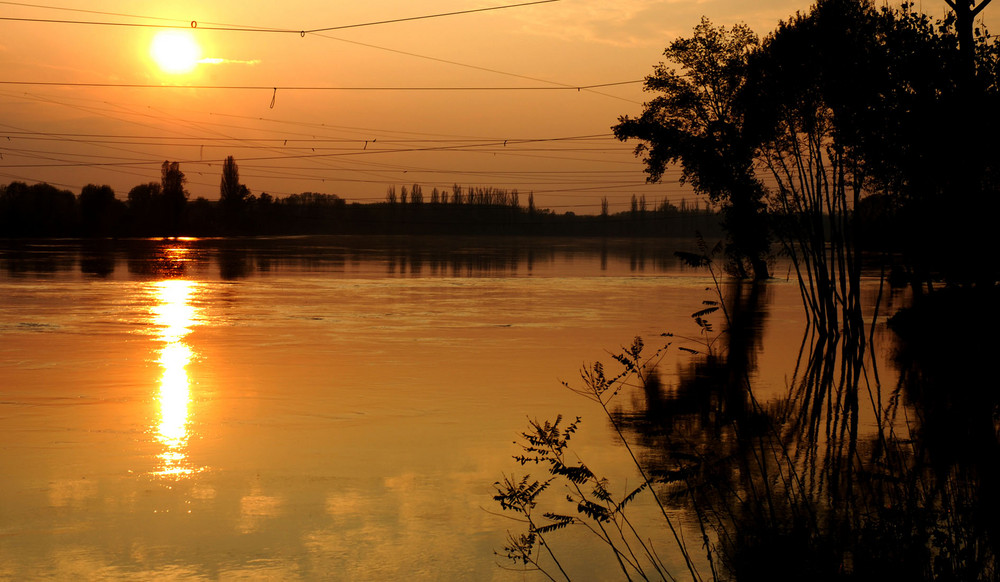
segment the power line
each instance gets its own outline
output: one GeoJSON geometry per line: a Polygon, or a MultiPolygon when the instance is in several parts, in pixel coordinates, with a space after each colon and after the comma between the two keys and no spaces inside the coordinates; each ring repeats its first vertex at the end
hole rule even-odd
{"type": "MultiPolygon", "coordinates": [[[[207,115],[280,124],[301,129],[298,133],[282,129],[279,134],[271,129],[258,129],[177,118],[173,128],[160,128],[159,132],[176,133],[180,123],[195,134],[168,137],[163,135],[164,143],[141,144],[151,148],[172,147],[189,147],[193,145],[203,145],[207,148],[224,146],[229,143],[238,148],[242,144],[264,150],[269,143],[278,156],[242,158],[240,163],[247,162],[244,174],[248,177],[258,177],[269,180],[265,174],[273,174],[271,179],[284,180],[290,185],[302,180],[315,183],[322,182],[329,187],[340,188],[336,184],[358,183],[385,184],[415,179],[425,185],[450,186],[453,181],[445,176],[452,176],[461,181],[492,176],[507,184],[531,184],[520,181],[528,177],[528,173],[478,170],[465,172],[456,168],[446,169],[418,168],[410,165],[384,164],[364,160],[371,160],[370,154],[398,154],[402,152],[449,152],[491,156],[512,156],[537,158],[574,160],[598,165],[589,167],[602,167],[606,164],[625,164],[609,158],[617,158],[602,152],[613,150],[586,148],[594,158],[559,156],[547,156],[529,152],[542,151],[565,152],[578,151],[582,148],[543,149],[529,146],[530,142],[561,142],[569,146],[614,144],[620,145],[609,132],[533,139],[477,136],[407,131],[396,129],[364,127],[350,127],[324,123],[269,119],[257,116],[244,116],[207,111],[207,115]],[[355,148],[328,156],[318,146],[315,154],[288,156],[292,152],[303,152],[303,146],[294,144],[351,143],[360,144],[355,148]],[[263,137],[245,137],[227,136],[222,132],[211,130],[207,125],[220,125],[226,127],[236,127],[241,130],[266,131],[271,136],[263,137]],[[291,172],[285,177],[273,176],[285,168],[270,165],[267,161],[289,159],[303,159],[302,169],[287,167],[291,172]],[[365,153],[362,144],[370,134],[378,138],[378,147],[373,150],[374,138],[369,144],[365,153]],[[352,167],[356,164],[361,165],[380,166],[369,172],[352,167]],[[348,162],[339,168],[332,165],[332,159],[348,162]],[[370,180],[358,179],[366,173],[378,179],[370,180]],[[341,136],[352,134],[362,136],[351,140],[341,136]],[[436,147],[397,147],[405,144],[436,147]],[[216,145],[195,143],[198,141],[210,141],[216,145]],[[341,171],[355,177],[338,176],[341,171]],[[282,132],[286,135],[297,133],[295,137],[283,137],[282,132]],[[181,141],[188,142],[187,146],[175,143],[181,141]],[[211,135],[197,135],[207,130],[211,135]],[[347,158],[342,156],[359,156],[364,156],[347,158]],[[389,149],[382,149],[387,146],[394,146],[389,149]]],[[[159,166],[164,156],[150,152],[139,155],[147,159],[156,158],[147,165],[135,158],[94,156],[90,154],[46,152],[49,160],[65,164],[37,164],[32,167],[47,166],[54,171],[71,166],[89,166],[95,171],[108,171],[120,174],[143,175],[128,170],[133,169],[141,171],[141,167],[159,166]],[[102,157],[113,164],[95,163],[102,157]],[[114,162],[134,162],[114,167],[114,162]]],[[[546,194],[556,197],[572,197],[575,192],[585,192],[595,189],[614,197],[648,189],[649,185],[633,182],[618,182],[626,176],[591,176],[596,179],[590,182],[590,188],[574,187],[585,185],[575,180],[559,180],[554,174],[538,173],[544,175],[534,184],[545,189],[533,188],[539,194],[546,194]]],[[[39,132],[4,124],[8,132],[0,131],[0,139],[5,132],[15,139],[19,137],[43,136],[70,142],[85,143],[104,148],[120,149],[97,141],[103,137],[121,136],[125,139],[156,139],[151,136],[125,132],[92,133],[39,132]]],[[[120,107],[112,101],[100,100],[102,107],[80,106],[62,103],[58,99],[33,97],[19,92],[10,96],[19,99],[30,98],[104,115],[112,112],[105,108],[109,105],[114,106],[114,113],[108,116],[124,122],[119,116],[123,114],[154,118],[161,121],[165,118],[152,107],[143,107],[140,111],[133,107],[120,107]]],[[[214,175],[212,167],[218,164],[218,160],[204,160],[197,156],[166,157],[197,167],[188,172],[191,185],[215,187],[215,184],[203,184],[195,177],[214,175]]],[[[631,158],[630,147],[620,151],[631,158]]],[[[262,189],[275,193],[275,189],[266,186],[262,189]]],[[[74,99],[90,102],[94,99],[78,98],[74,99]]],[[[13,156],[17,150],[5,148],[13,156]]],[[[122,149],[137,155],[139,151],[122,149]]],[[[28,156],[46,160],[46,156],[28,156]]],[[[7,169],[2,166],[8,165],[0,162],[0,170],[7,169]]],[[[23,154],[28,154],[28,150],[19,150],[23,154]]],[[[173,114],[163,112],[168,118],[173,114]]]]}
{"type": "MultiPolygon", "coordinates": [[[[388,150],[338,150],[333,153],[307,153],[270,156],[244,157],[243,162],[297,159],[308,159],[363,155],[392,154],[415,152],[434,152],[441,151],[471,153],[495,153],[491,150],[459,149],[465,146],[445,147],[411,148],[404,148],[388,150]]],[[[163,160],[134,160],[125,162],[69,162],[58,164],[34,164],[30,165],[6,164],[2,166],[10,168],[19,167],[81,167],[114,166],[159,165],[163,160]]],[[[541,148],[522,150],[523,151],[560,152],[564,151],[577,152],[582,151],[600,153],[608,153],[616,150],[598,149],[563,149],[541,148]]],[[[190,159],[177,161],[188,164],[204,164],[221,163],[221,160],[201,160],[190,159]]],[[[88,154],[62,154],[66,155],[90,155],[88,154]]],[[[15,153],[19,150],[9,150],[15,153]]],[[[0,151],[7,151],[7,147],[0,151]]]]}
{"type": "MultiPolygon", "coordinates": [[[[502,141],[503,138],[478,136],[474,135],[409,131],[397,129],[388,129],[339,125],[335,124],[288,120],[215,112],[207,112],[208,116],[231,118],[275,124],[291,126],[310,129],[361,132],[365,135],[371,135],[376,134],[380,138],[385,135],[430,136],[437,138],[469,139],[479,141],[502,141]]],[[[282,134],[316,136],[313,132],[308,133],[290,132],[282,130],[282,134]]],[[[610,136],[614,135],[605,133],[598,135],[610,136]]],[[[236,126],[242,129],[247,129],[241,126],[236,126]]]]}
{"type": "MultiPolygon", "coordinates": [[[[96,140],[113,139],[138,140],[155,139],[202,141],[242,141],[267,142],[349,143],[359,144],[369,140],[358,138],[248,138],[201,136],[166,136],[162,138],[138,134],[114,134],[46,132],[18,129],[14,131],[0,131],[0,137],[10,136],[25,139],[37,139],[92,138],[96,140]]],[[[506,141],[512,145],[523,143],[572,141],[607,141],[616,142],[611,133],[571,136],[563,136],[544,138],[461,138],[443,139],[425,138],[419,139],[383,138],[383,143],[464,143],[473,145],[486,142],[492,145],[506,141]]],[[[385,132],[389,130],[371,130],[371,131],[385,132]]],[[[13,127],[5,124],[0,124],[0,126],[13,127]]]]}
{"type": "Polygon", "coordinates": [[[561,0],[537,0],[524,3],[458,11],[421,16],[400,18],[366,23],[319,28],[311,30],[299,31],[303,33],[314,33],[377,25],[427,19],[491,11],[556,2],[561,0]]]}
{"type": "MultiPolygon", "coordinates": [[[[569,88],[576,88],[571,84],[564,83],[495,69],[426,55],[355,41],[322,34],[317,34],[316,36],[341,42],[394,53],[451,65],[534,81],[569,88]]],[[[637,104],[642,103],[627,98],[588,89],[587,90],[598,95],[637,104]]]]}
{"type": "MultiPolygon", "coordinates": [[[[209,113],[209,115],[275,123],[318,130],[349,130],[370,134],[374,133],[381,137],[387,134],[399,134],[411,136],[422,136],[447,137],[451,140],[440,140],[446,143],[455,144],[449,150],[453,152],[462,152],[457,144],[465,142],[467,138],[479,142],[493,142],[502,148],[492,151],[479,149],[475,150],[465,149],[464,152],[481,155],[525,157],[535,159],[547,159],[583,162],[590,164],[622,164],[632,166],[634,162],[610,160],[606,154],[598,158],[584,158],[576,157],[543,155],[536,153],[528,153],[521,150],[521,153],[515,153],[519,148],[505,148],[501,146],[504,140],[496,137],[472,136],[408,131],[341,126],[324,123],[315,123],[270,119],[255,117],[215,113],[209,113]]],[[[391,168],[391,171],[402,170],[425,170],[428,168],[419,168],[394,164],[383,164],[371,161],[365,161],[352,156],[351,160],[353,164],[391,168]]],[[[585,140],[598,139],[603,140],[612,137],[607,133],[552,138],[543,138],[552,141],[563,139],[569,140],[581,139],[585,140]]],[[[296,139],[287,137],[273,138],[237,138],[230,135],[215,139],[231,139],[237,142],[250,143],[262,143],[269,139],[296,139]]],[[[74,139],[67,133],[65,141],[85,143],[116,150],[122,149],[79,138],[74,139]]],[[[93,112],[97,111],[88,107],[72,106],[52,99],[44,99],[44,101],[68,106],[73,108],[93,112]]],[[[31,133],[44,134],[44,132],[30,132],[24,128],[4,124],[0,124],[11,130],[20,131],[31,133]]],[[[330,168],[334,168],[329,161],[321,158],[312,158],[313,161],[330,168]]],[[[205,136],[171,136],[164,139],[198,139],[205,136]]],[[[207,122],[183,122],[203,128],[207,122]]],[[[439,148],[421,148],[411,149],[401,151],[427,151],[439,148]]],[[[317,139],[316,133],[311,132],[307,134],[296,134],[309,136],[311,140],[317,139]]],[[[274,147],[274,151],[281,153],[284,148],[274,147]]],[[[150,115],[144,112],[138,115],[145,117],[150,115]]],[[[151,116],[160,120],[162,116],[151,116]]],[[[244,127],[238,127],[244,130],[251,129],[244,127]]],[[[481,147],[489,144],[477,144],[481,147]]],[[[172,134],[174,129],[168,129],[172,134]]],[[[162,147],[168,147],[165,143],[162,147]]],[[[120,150],[130,152],[132,150],[120,150]]],[[[399,139],[394,137],[390,140],[399,139]]],[[[51,135],[62,135],[54,133],[51,135]]]]}
{"type": "MultiPolygon", "coordinates": [[[[460,174],[502,176],[523,178],[537,176],[553,179],[562,176],[578,177],[578,178],[613,175],[636,175],[636,170],[602,170],[598,169],[578,170],[491,170],[420,167],[395,164],[369,164],[364,166],[374,166],[375,169],[369,168],[331,166],[325,169],[338,172],[385,173],[441,174],[460,174]]],[[[84,158],[88,163],[99,160],[111,160],[121,163],[157,164],[160,156],[155,160],[150,159],[153,154],[147,154],[142,158],[102,155],[91,153],[55,152],[47,150],[36,150],[20,148],[0,147],[0,155],[9,156],[38,157],[48,154],[84,158]]],[[[283,166],[270,164],[258,166],[262,169],[286,169],[300,171],[304,169],[319,170],[324,168],[308,168],[301,165],[283,166]]],[[[280,157],[268,157],[266,161],[289,159],[297,159],[295,155],[280,157]]],[[[217,158],[198,159],[198,162],[221,163],[217,158]]],[[[264,161],[258,158],[241,158],[239,162],[254,161],[264,161]]],[[[152,145],[156,147],[171,147],[162,145],[141,143],[136,145],[152,145]]],[[[108,148],[134,153],[132,149],[116,148],[108,148]]],[[[93,145],[104,146],[106,142],[94,142],[93,145]]],[[[266,146],[251,149],[272,149],[266,146]]],[[[198,147],[195,143],[184,147],[198,147]]],[[[67,162],[70,160],[60,159],[55,161],[67,162]]],[[[1,163],[0,167],[12,167],[1,163]]],[[[457,150],[464,152],[468,150],[457,150]]]]}
{"type": "MultiPolygon", "coordinates": [[[[486,67],[451,60],[378,45],[331,36],[314,31],[305,31],[319,37],[336,41],[431,61],[518,78],[570,88],[575,88],[574,85],[486,67]]],[[[0,1],[0,4],[95,14],[109,15],[143,19],[180,22],[178,19],[173,19],[122,13],[108,12],[31,4],[16,2],[0,1]]],[[[595,94],[632,103],[641,103],[627,98],[587,89],[595,94]]],[[[252,27],[223,23],[213,23],[208,24],[223,27],[245,30],[252,27]]],[[[201,26],[202,29],[209,30],[206,26],[201,26]]]]}
{"type": "Polygon", "coordinates": [[[570,91],[574,90],[578,92],[584,90],[640,83],[644,80],[633,80],[574,86],[442,86],[279,86],[253,85],[175,85],[120,83],[65,82],[21,81],[0,80],[0,84],[6,85],[111,88],[166,89],[231,90],[302,91],[570,91]]]}
{"type": "MultiPolygon", "coordinates": [[[[435,152],[439,151],[454,152],[504,154],[508,152],[584,152],[603,153],[620,151],[618,147],[613,148],[601,147],[597,140],[604,142],[611,134],[588,134],[573,136],[561,136],[545,138],[484,138],[473,140],[458,139],[446,140],[390,140],[386,143],[436,144],[419,147],[400,147],[384,149],[373,147],[369,149],[366,143],[363,149],[320,147],[320,153],[316,153],[316,148],[311,146],[285,147],[257,145],[266,142],[288,141],[281,138],[249,138],[178,136],[164,137],[164,140],[196,142],[214,140],[222,141],[253,142],[251,146],[230,145],[230,147],[274,150],[279,156],[244,158],[244,161],[255,161],[289,159],[319,159],[333,157],[419,152],[435,152]],[[545,144],[589,142],[597,147],[537,147],[545,144]],[[288,149],[300,151],[308,147],[311,153],[288,153],[288,149]]],[[[12,137],[45,138],[97,145],[108,147],[109,143],[85,137],[98,137],[102,134],[82,134],[35,132],[0,123],[15,131],[1,132],[12,137]]],[[[178,143],[134,143],[160,147],[178,147],[178,143]]],[[[327,142],[314,138],[309,143],[327,142]]],[[[12,153],[20,150],[9,148],[3,148],[12,153]]],[[[364,140],[349,140],[360,145],[364,140]]],[[[188,163],[197,163],[204,160],[188,160],[188,163]]],[[[137,159],[134,163],[143,163],[137,159]]],[[[330,141],[343,142],[339,139],[330,141]]]]}
{"type": "MultiPolygon", "coordinates": [[[[344,156],[351,156],[352,163],[372,166],[391,167],[393,172],[400,170],[424,170],[424,168],[405,167],[397,165],[381,164],[359,160],[356,156],[368,154],[390,154],[402,152],[421,152],[448,151],[456,153],[471,153],[481,155],[526,157],[536,159],[542,158],[585,162],[590,163],[611,164],[615,163],[632,165],[631,162],[609,160],[606,154],[601,155],[600,159],[588,158],[573,158],[565,156],[553,156],[539,155],[538,151],[550,151],[567,153],[571,151],[581,151],[597,154],[613,150],[570,148],[548,149],[516,147],[514,144],[536,142],[555,142],[565,140],[586,140],[597,139],[604,140],[611,137],[609,133],[583,135],[533,139],[510,139],[478,137],[474,138],[473,148],[458,145],[466,140],[440,140],[451,145],[439,147],[399,148],[388,150],[367,150],[363,148],[356,150],[348,150],[333,154],[314,153],[301,155],[289,156],[286,149],[277,147],[269,148],[281,155],[276,157],[255,159],[287,159],[291,158],[306,159],[330,168],[336,168],[330,164],[332,158],[344,160],[344,156]],[[507,141],[513,146],[509,148],[503,145],[507,141]],[[494,149],[487,149],[492,145],[494,149]]],[[[448,134],[430,134],[423,132],[413,132],[394,130],[336,126],[324,124],[285,121],[234,115],[212,114],[221,116],[272,122],[304,127],[328,129],[343,129],[379,133],[397,133],[411,135],[446,135],[448,134]]],[[[260,143],[269,138],[238,138],[229,136],[217,139],[230,139],[241,142],[260,143]]],[[[106,144],[95,143],[89,140],[76,138],[67,140],[80,143],[90,143],[115,150],[122,149],[106,144]]],[[[74,108],[93,112],[89,107],[69,106],[74,108]]],[[[190,122],[191,125],[204,126],[205,122],[190,122]]],[[[80,164],[84,166],[100,167],[100,164],[80,164]]],[[[192,159],[187,163],[196,163],[204,160],[200,158],[196,161],[192,159]]],[[[9,129],[22,130],[24,129],[7,125],[9,129]]],[[[184,139],[198,139],[198,137],[184,136],[184,139]]],[[[141,113],[143,117],[151,116],[146,113],[141,113]]],[[[315,135],[305,134],[316,140],[315,135]]],[[[182,139],[175,136],[167,139],[182,139]]],[[[43,101],[58,103],[49,99],[43,101]]],[[[168,147],[167,143],[159,147],[168,147]]],[[[450,138],[461,137],[448,135],[450,138]]],[[[49,165],[58,167],[55,163],[49,165]]]]}
{"type": "MultiPolygon", "coordinates": [[[[517,160],[507,158],[507,160],[495,156],[518,156],[519,158],[544,158],[554,160],[572,160],[592,164],[585,168],[624,168],[625,162],[634,165],[636,162],[617,161],[621,156],[602,153],[611,150],[594,150],[577,148],[543,149],[515,145],[518,140],[510,139],[505,148],[502,135],[500,138],[482,138],[482,139],[407,139],[435,134],[402,131],[393,129],[370,130],[364,128],[351,128],[354,132],[334,127],[323,123],[280,122],[280,121],[246,116],[245,119],[255,119],[262,123],[287,123],[285,127],[263,125],[260,128],[240,127],[240,125],[250,125],[249,123],[236,122],[230,125],[224,123],[211,123],[207,121],[184,119],[184,110],[175,111],[171,114],[177,116],[174,128],[163,128],[160,134],[181,134],[158,142],[154,136],[135,136],[135,143],[126,141],[101,143],[111,137],[92,135],[51,133],[47,139],[58,140],[62,135],[68,143],[66,149],[78,144],[72,150],[82,152],[85,147],[90,153],[63,153],[58,151],[65,148],[56,145],[39,145],[40,148],[50,147],[53,151],[50,152],[31,152],[30,150],[21,150],[19,154],[41,153],[66,162],[140,162],[140,159],[164,158],[155,152],[170,153],[169,159],[176,159],[175,154],[179,154],[180,159],[193,158],[184,164],[200,164],[202,156],[194,149],[179,150],[180,147],[191,147],[194,140],[209,142],[200,145],[204,147],[204,154],[210,158],[225,155],[217,149],[231,144],[238,154],[241,147],[259,150],[271,148],[278,156],[257,158],[256,162],[248,163],[246,168],[252,171],[246,174],[249,177],[252,173],[276,173],[286,168],[290,171],[287,179],[291,187],[297,175],[291,173],[297,170],[292,164],[301,164],[302,171],[297,172],[298,177],[303,177],[302,174],[314,174],[317,180],[324,180],[323,175],[343,172],[356,178],[366,177],[366,167],[371,167],[370,176],[380,177],[384,175],[390,183],[398,179],[446,180],[448,175],[459,176],[498,176],[501,179],[516,180],[528,179],[529,175],[539,175],[541,183],[552,189],[578,183],[567,177],[566,181],[561,181],[557,171],[539,171],[510,172],[481,170],[465,171],[451,169],[414,168],[412,165],[396,165],[391,163],[397,161],[417,162],[418,153],[408,159],[398,152],[430,152],[443,150],[443,153],[456,152],[456,156],[423,156],[420,159],[427,159],[427,165],[447,167],[453,164],[457,168],[461,163],[483,167],[509,168],[508,161],[517,164],[517,160]],[[368,151],[363,157],[348,157],[326,158],[324,153],[335,151],[334,148],[321,148],[321,144],[357,144],[356,149],[348,151],[348,148],[335,156],[358,155],[366,146],[361,143],[365,141],[368,151]],[[316,156],[308,156],[308,159],[288,161],[285,165],[280,162],[267,162],[262,160],[280,160],[288,158],[287,153],[308,153],[303,148],[316,143],[316,156]],[[218,137],[226,134],[237,135],[243,132],[226,128],[258,132],[251,135],[264,135],[269,137],[218,137]],[[305,139],[287,139],[272,136],[292,135],[295,130],[292,126],[307,128],[297,135],[305,136],[305,139]],[[112,153],[106,150],[118,150],[132,153],[118,156],[94,156],[93,152],[112,153]],[[558,153],[549,156],[533,154],[531,152],[566,152],[561,158],[558,153]],[[308,134],[314,127],[321,139],[308,139],[308,134]],[[398,154],[394,156],[373,158],[368,153],[398,154]],[[577,158],[569,157],[579,150],[587,153],[577,154],[577,158]],[[215,134],[214,136],[198,137],[199,134],[215,134]],[[378,138],[377,148],[374,144],[375,140],[365,138],[378,138]],[[345,139],[349,136],[361,136],[355,139],[345,139]],[[367,160],[381,160],[390,164],[367,160]],[[447,160],[436,163],[430,160],[447,160]],[[137,146],[131,150],[126,149],[129,146],[137,146]],[[410,172],[409,176],[399,174],[410,172]],[[143,143],[143,140],[149,140],[149,143],[143,143]],[[426,147],[426,146],[444,146],[444,147],[426,147]],[[420,172],[428,172],[420,176],[420,172]],[[365,132],[380,132],[371,134],[365,132]]],[[[274,86],[236,86],[237,87],[113,84],[113,83],[51,83],[51,82],[0,81],[0,84],[11,85],[9,93],[36,92],[29,88],[13,88],[20,85],[54,86],[53,87],[119,87],[136,89],[136,98],[153,95],[138,92],[142,88],[163,88],[164,87],[215,90],[259,90],[260,91],[290,90],[290,91],[524,91],[524,90],[587,90],[614,85],[631,85],[642,81],[627,81],[618,83],[578,86],[343,39],[336,39],[339,42],[346,42],[437,62],[502,74],[523,80],[496,79],[491,82],[516,84],[550,84],[558,87],[274,87],[274,86]]],[[[235,24],[196,22],[196,28],[204,30],[232,30],[233,32],[249,32],[258,29],[261,32],[306,33],[328,39],[334,39],[323,31],[342,29],[542,4],[558,0],[532,1],[509,5],[315,29],[316,26],[327,23],[313,21],[300,23],[315,27],[303,30],[243,26],[235,24]]],[[[186,28],[187,21],[138,15],[0,1],[0,5],[22,6],[36,9],[64,10],[92,14],[92,16],[62,13],[28,12],[26,9],[21,14],[34,14],[39,16],[65,17],[78,20],[57,21],[52,19],[51,22],[94,24],[101,22],[88,23],[83,21],[98,20],[121,21],[107,23],[112,26],[131,26],[125,21],[134,19],[139,24],[158,24],[158,28],[186,28]],[[104,16],[93,16],[102,13],[104,16]]],[[[66,105],[104,117],[107,117],[117,122],[135,124],[140,126],[150,125],[146,118],[160,119],[151,106],[142,108],[134,105],[104,100],[104,106],[92,107],[89,105],[78,107],[64,103],[66,105]]],[[[580,174],[581,179],[584,176],[594,177],[596,182],[608,182],[604,187],[628,187],[617,182],[626,179],[625,174],[598,174],[598,171],[565,171],[565,174],[580,174]]],[[[92,171],[84,170],[83,176],[101,176],[105,171],[132,175],[131,170],[142,172],[144,167],[122,168],[120,169],[102,165],[92,171]]],[[[204,164],[196,166],[200,171],[189,171],[189,177],[200,176],[203,170],[205,177],[214,174],[214,161],[210,170],[204,164]]],[[[79,91],[80,96],[105,94],[100,92],[79,91]]],[[[69,175],[53,166],[53,176],[69,175]]],[[[49,33],[52,29],[44,29],[43,24],[31,29],[49,33]]],[[[479,133],[466,127],[455,133],[479,133]]],[[[225,115],[207,111],[207,115],[221,115],[222,117],[239,117],[238,115],[225,115]]],[[[599,145],[597,142],[606,138],[596,136],[590,144],[599,145]]],[[[558,167],[556,164],[542,165],[541,163],[530,167],[558,167]]],[[[337,178],[326,178],[325,181],[331,183],[339,182],[337,178]]],[[[518,2],[519,0],[493,0],[494,2],[518,2]]],[[[581,145],[590,145],[586,143],[590,140],[581,140],[576,143],[581,145]]],[[[5,153],[10,152],[12,157],[17,154],[8,147],[5,153]]],[[[501,126],[498,133],[507,131],[508,128],[501,126]]],[[[0,20],[20,20],[15,18],[0,18],[0,20]]],[[[45,100],[51,103],[58,103],[57,99],[45,100]]],[[[454,83],[462,84],[463,80],[455,79],[454,83]]],[[[395,16],[395,15],[376,14],[376,16],[395,16]]],[[[371,183],[379,183],[379,180],[370,180],[371,183]]],[[[245,151],[251,155],[259,152],[245,151]]],[[[45,93],[41,88],[36,93],[45,93]]],[[[0,162],[0,171],[5,164],[0,162]]],[[[306,83],[314,82],[313,80],[305,80],[306,83]]],[[[75,104],[79,102],[75,99],[71,102],[75,104]]],[[[0,130],[0,140],[4,136],[0,130]]],[[[160,162],[150,162],[158,166],[160,162]]],[[[587,129],[606,129],[597,127],[587,129]]],[[[481,133],[493,133],[493,130],[481,133]]],[[[113,93],[108,96],[113,100],[113,93]]],[[[131,136],[120,139],[128,140],[131,136]]],[[[362,182],[363,180],[346,180],[362,182]]],[[[351,188],[345,184],[344,189],[351,188]]],[[[609,93],[625,91],[609,91],[609,93]]],[[[90,99],[82,99],[81,103],[90,99]]],[[[27,145],[25,141],[19,145],[27,145]]],[[[570,194],[564,194],[568,198],[570,194]]]]}
{"type": "Polygon", "coordinates": [[[130,14],[74,8],[44,5],[7,1],[0,1],[0,4],[6,5],[62,11],[102,15],[107,16],[116,16],[149,20],[179,22],[186,22],[179,19],[130,14]]]}
{"type": "MultiPolygon", "coordinates": [[[[190,21],[190,27],[215,31],[296,34],[303,36],[316,33],[421,20],[516,8],[556,2],[561,0],[535,0],[529,2],[431,14],[351,24],[304,29],[284,29],[265,27],[222,26],[199,26],[196,20],[190,21]]],[[[175,25],[103,21],[94,21],[16,17],[0,17],[0,20],[10,21],[40,23],[122,27],[152,28],[163,29],[167,28],[174,29],[182,27],[175,25]]],[[[130,16],[137,18],[148,18],[139,16],[130,16]]]]}

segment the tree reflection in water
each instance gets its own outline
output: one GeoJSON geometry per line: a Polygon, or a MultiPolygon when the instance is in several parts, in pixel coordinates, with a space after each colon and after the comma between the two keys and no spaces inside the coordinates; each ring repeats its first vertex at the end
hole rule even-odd
{"type": "MultiPolygon", "coordinates": [[[[605,375],[602,365],[584,371],[581,392],[602,405],[663,507],[687,511],[704,536],[706,554],[687,563],[691,578],[737,580],[997,580],[998,504],[996,496],[1000,466],[996,389],[984,386],[990,354],[996,354],[996,340],[970,348],[942,330],[916,325],[917,332],[899,332],[893,364],[900,370],[898,384],[883,393],[878,378],[871,338],[806,333],[787,393],[765,402],[756,398],[752,381],[767,313],[767,287],[752,283],[731,283],[726,289],[728,326],[712,349],[694,356],[681,368],[676,385],[665,385],[653,365],[642,370],[640,357],[614,356],[625,368],[620,376],[605,375]],[[633,389],[633,401],[622,395],[633,389]]],[[[559,466],[543,484],[575,475],[559,466]]],[[[565,448],[571,432],[553,432],[554,442],[565,448]]],[[[505,548],[523,561],[531,545],[505,548]]],[[[496,500],[507,503],[515,493],[500,486],[496,500]]],[[[553,533],[556,527],[532,524],[528,532],[553,533]]],[[[609,519],[617,519],[622,504],[610,504],[609,519]]],[[[544,431],[529,432],[536,450],[544,431]]],[[[677,539],[684,556],[698,551],[677,539]]],[[[563,517],[559,526],[587,521],[563,517]]],[[[680,580],[684,566],[675,565],[673,577],[680,580]]],[[[526,498],[532,508],[539,493],[526,498]]],[[[587,468],[568,467],[577,474],[587,468]]]]}
{"type": "MultiPolygon", "coordinates": [[[[883,398],[871,347],[865,338],[807,335],[786,396],[767,403],[756,400],[751,382],[766,312],[765,292],[755,284],[733,284],[727,298],[731,322],[719,353],[697,355],[682,369],[676,386],[665,386],[651,373],[634,409],[618,408],[611,416],[626,438],[642,445],[642,461],[660,484],[660,497],[672,505],[690,508],[712,533],[720,577],[745,580],[858,579],[996,579],[998,505],[995,494],[1000,463],[996,421],[997,399],[996,389],[983,389],[987,361],[941,335],[933,348],[897,340],[898,385],[883,398]]],[[[926,332],[916,335],[921,345],[928,336],[926,332]]]]}

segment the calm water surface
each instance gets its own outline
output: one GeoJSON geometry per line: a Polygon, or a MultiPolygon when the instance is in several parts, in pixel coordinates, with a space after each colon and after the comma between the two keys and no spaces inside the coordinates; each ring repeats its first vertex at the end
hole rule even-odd
{"type": "MultiPolygon", "coordinates": [[[[497,566],[507,530],[520,527],[495,513],[492,484],[504,473],[525,471],[510,460],[514,438],[529,418],[584,417],[576,451],[599,471],[623,484],[636,475],[598,408],[559,384],[576,379],[580,367],[641,336],[654,345],[663,331],[694,337],[674,343],[700,349],[690,314],[712,297],[708,272],[683,268],[672,255],[685,241],[614,241],[303,238],[299,239],[4,243],[0,253],[0,579],[409,579],[458,580],[523,579],[497,566]]],[[[802,316],[797,285],[780,276],[766,288],[767,322],[754,378],[762,395],[784,391],[802,340],[802,316]]],[[[592,551],[593,543],[569,534],[566,548],[584,579],[615,575],[610,561],[592,551]]],[[[684,353],[671,350],[662,367],[667,378],[686,362],[684,353]]],[[[664,542],[665,560],[677,559],[664,542]]]]}

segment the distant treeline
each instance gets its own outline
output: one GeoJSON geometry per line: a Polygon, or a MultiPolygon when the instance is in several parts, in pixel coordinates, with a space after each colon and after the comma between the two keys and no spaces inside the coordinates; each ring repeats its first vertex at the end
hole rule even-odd
{"type": "Polygon", "coordinates": [[[164,162],[162,182],[142,184],[131,189],[126,200],[118,199],[110,186],[86,185],[78,196],[45,183],[30,185],[16,181],[0,187],[0,237],[135,237],[335,234],[462,234],[594,236],[690,236],[699,231],[709,237],[721,233],[719,216],[711,209],[673,205],[665,201],[653,207],[642,197],[634,197],[629,211],[609,213],[605,199],[600,215],[561,214],[535,207],[532,193],[523,205],[518,192],[492,187],[456,185],[446,192],[435,189],[426,196],[420,184],[388,189],[384,203],[348,203],[337,195],[308,192],[278,198],[265,193],[255,196],[236,180],[228,190],[225,177],[219,202],[200,198],[191,201],[182,187],[184,179],[176,163],[164,162]]]}

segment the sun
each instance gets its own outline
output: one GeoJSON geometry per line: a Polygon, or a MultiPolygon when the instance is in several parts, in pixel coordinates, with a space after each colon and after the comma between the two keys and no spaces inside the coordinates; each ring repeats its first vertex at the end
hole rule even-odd
{"type": "Polygon", "coordinates": [[[163,72],[170,74],[182,74],[191,72],[198,64],[201,57],[201,48],[190,32],[179,30],[166,30],[157,33],[152,42],[150,49],[150,55],[163,72]]]}

